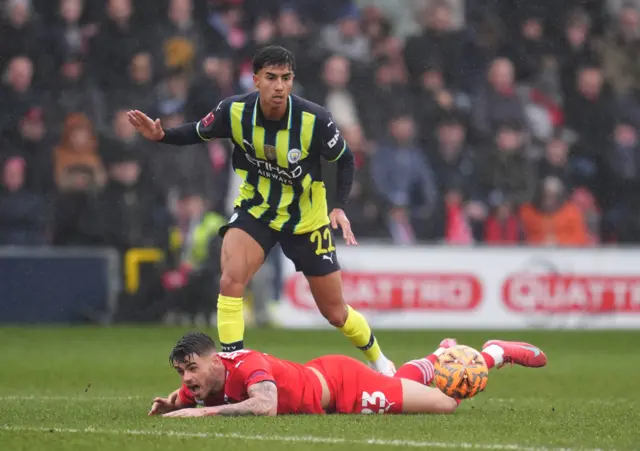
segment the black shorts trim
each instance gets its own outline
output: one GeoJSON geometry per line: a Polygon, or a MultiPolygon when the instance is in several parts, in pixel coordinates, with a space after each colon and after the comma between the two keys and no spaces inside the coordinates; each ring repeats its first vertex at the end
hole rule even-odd
{"type": "Polygon", "coordinates": [[[340,270],[334,243],[333,232],[328,224],[317,230],[309,233],[296,235],[271,229],[268,225],[255,218],[242,209],[237,209],[228,224],[220,228],[219,233],[222,237],[232,228],[241,229],[251,236],[262,248],[266,257],[275,244],[279,243],[285,256],[292,261],[297,272],[302,272],[305,276],[314,277],[326,276],[340,270]]]}
{"type": "Polygon", "coordinates": [[[225,235],[230,229],[235,228],[242,230],[252,237],[262,248],[266,257],[270,251],[277,242],[277,238],[274,231],[267,225],[259,221],[244,210],[236,209],[229,222],[219,229],[219,235],[224,238],[225,235]]]}

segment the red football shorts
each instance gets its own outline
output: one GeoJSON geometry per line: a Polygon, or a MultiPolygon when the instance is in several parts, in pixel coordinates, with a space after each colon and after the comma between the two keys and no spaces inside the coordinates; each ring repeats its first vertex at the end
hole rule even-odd
{"type": "Polygon", "coordinates": [[[395,414],[402,413],[402,405],[403,393],[401,379],[383,376],[356,359],[340,355],[330,355],[321,357],[311,361],[304,365],[315,368],[325,377],[331,396],[331,404],[328,413],[358,414],[395,414]]]}

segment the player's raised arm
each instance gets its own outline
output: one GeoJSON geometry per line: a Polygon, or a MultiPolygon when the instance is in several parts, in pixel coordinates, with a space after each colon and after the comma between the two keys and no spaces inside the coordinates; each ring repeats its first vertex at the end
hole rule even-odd
{"type": "Polygon", "coordinates": [[[149,140],[172,145],[184,146],[197,144],[203,141],[208,141],[217,138],[228,138],[230,135],[230,127],[228,123],[228,101],[222,101],[217,107],[198,122],[189,122],[177,127],[164,130],[159,119],[153,120],[143,112],[136,110],[128,111],[128,118],[130,122],[142,136],[149,140]]]}
{"type": "Polygon", "coordinates": [[[337,186],[336,191],[335,208],[330,212],[331,225],[335,230],[339,225],[343,232],[343,237],[347,245],[358,245],[351,228],[350,223],[343,209],[347,202],[351,192],[355,174],[355,159],[352,153],[329,113],[324,117],[320,122],[319,138],[321,141],[321,151],[324,158],[331,162],[337,162],[337,186]]]}

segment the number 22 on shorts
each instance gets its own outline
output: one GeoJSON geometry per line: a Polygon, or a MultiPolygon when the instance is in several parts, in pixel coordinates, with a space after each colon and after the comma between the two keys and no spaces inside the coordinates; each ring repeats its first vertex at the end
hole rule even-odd
{"type": "Polygon", "coordinates": [[[331,231],[328,226],[323,229],[314,231],[310,236],[310,241],[316,245],[316,255],[321,255],[329,253],[335,251],[335,247],[333,244],[333,239],[331,231]]]}

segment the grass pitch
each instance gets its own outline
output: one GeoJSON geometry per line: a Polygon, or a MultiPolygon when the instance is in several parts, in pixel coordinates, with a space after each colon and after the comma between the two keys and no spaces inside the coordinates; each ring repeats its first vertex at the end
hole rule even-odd
{"type": "MultiPolygon", "coordinates": [[[[450,416],[311,416],[301,417],[170,419],[146,417],[152,397],[169,393],[179,385],[178,375],[168,366],[168,351],[185,330],[165,328],[0,328],[0,449],[10,451],[25,450],[139,450],[191,448],[235,450],[293,450],[450,449],[547,450],[568,449],[640,449],[640,390],[638,381],[640,332],[525,332],[521,333],[380,331],[378,335],[385,353],[398,364],[430,353],[444,336],[455,336],[462,343],[479,348],[488,337],[531,341],[546,351],[550,363],[543,369],[506,368],[491,372],[487,390],[474,399],[463,402],[457,413],[450,416]]],[[[248,331],[245,344],[276,356],[302,362],[324,354],[339,353],[361,357],[337,331],[309,332],[285,331],[248,331]]]]}

